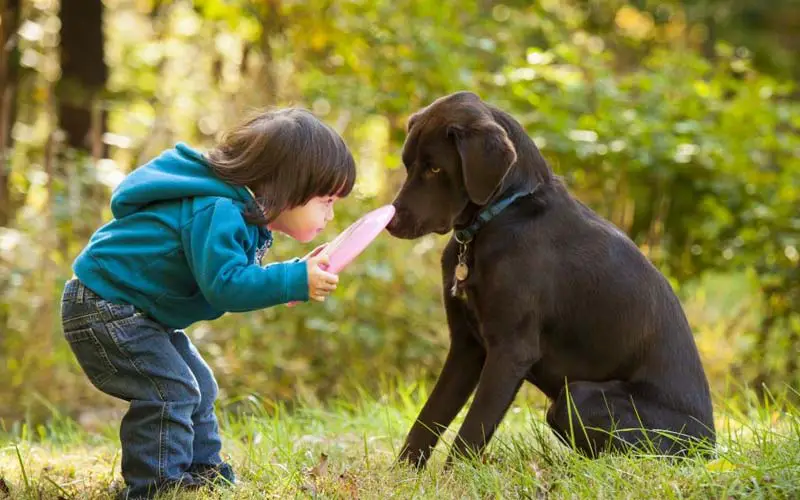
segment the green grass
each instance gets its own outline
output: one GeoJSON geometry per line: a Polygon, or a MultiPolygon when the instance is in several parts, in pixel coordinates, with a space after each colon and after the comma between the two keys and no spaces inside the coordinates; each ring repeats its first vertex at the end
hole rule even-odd
{"type": "MultiPolygon", "coordinates": [[[[425,387],[393,388],[379,401],[364,395],[332,403],[326,407],[300,406],[292,412],[253,400],[238,403],[239,412],[223,412],[224,450],[240,477],[236,487],[198,495],[204,498],[462,498],[800,498],[800,410],[784,400],[771,399],[737,409],[727,406],[717,408],[719,442],[715,460],[687,459],[677,461],[651,456],[603,456],[596,460],[585,459],[556,443],[543,421],[544,407],[520,397],[510,410],[482,460],[458,463],[450,470],[443,468],[446,452],[464,413],[451,427],[426,470],[419,472],[393,464],[399,448],[429,389],[425,387]]],[[[119,486],[119,456],[115,421],[91,435],[72,421],[55,415],[47,426],[3,425],[0,429],[0,497],[24,498],[112,498],[112,491],[119,486]]],[[[195,496],[171,494],[163,498],[199,498],[195,496]]]]}

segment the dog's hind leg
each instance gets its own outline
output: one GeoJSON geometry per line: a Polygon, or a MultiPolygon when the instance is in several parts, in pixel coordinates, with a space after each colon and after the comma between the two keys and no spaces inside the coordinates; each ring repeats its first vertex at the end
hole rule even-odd
{"type": "Polygon", "coordinates": [[[619,381],[599,382],[573,382],[563,389],[547,413],[547,423],[565,444],[592,458],[605,451],[626,452],[635,449],[641,452],[665,455],[684,455],[693,450],[702,453],[714,444],[715,436],[712,425],[705,425],[693,416],[667,407],[632,390],[629,384],[619,381]]]}

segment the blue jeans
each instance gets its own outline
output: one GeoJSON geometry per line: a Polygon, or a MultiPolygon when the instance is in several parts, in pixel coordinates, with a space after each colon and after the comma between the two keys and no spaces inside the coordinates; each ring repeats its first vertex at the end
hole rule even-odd
{"type": "Polygon", "coordinates": [[[196,485],[199,481],[192,471],[213,469],[223,464],[220,455],[221,443],[214,405],[218,392],[218,386],[211,370],[183,331],[168,328],[153,320],[131,305],[114,304],[103,299],[87,288],[76,278],[66,283],[62,299],[62,321],[65,337],[83,370],[93,385],[103,392],[129,402],[130,406],[121,423],[120,434],[122,451],[121,470],[130,498],[150,497],[163,488],[178,485],[196,485]]]}

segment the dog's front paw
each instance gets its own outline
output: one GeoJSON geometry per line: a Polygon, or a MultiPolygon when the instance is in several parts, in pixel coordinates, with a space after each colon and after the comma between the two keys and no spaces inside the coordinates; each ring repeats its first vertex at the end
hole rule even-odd
{"type": "Polygon", "coordinates": [[[403,449],[398,457],[397,461],[408,465],[416,469],[420,470],[425,467],[430,455],[430,450],[426,451],[422,449],[407,446],[403,449]]]}

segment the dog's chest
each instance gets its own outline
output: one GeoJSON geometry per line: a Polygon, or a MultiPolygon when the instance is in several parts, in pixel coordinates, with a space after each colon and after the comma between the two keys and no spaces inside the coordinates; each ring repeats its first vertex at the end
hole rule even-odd
{"type": "Polygon", "coordinates": [[[477,269],[474,265],[471,255],[467,255],[463,261],[458,261],[454,262],[452,271],[451,284],[449,292],[454,299],[460,301],[465,305],[469,315],[477,320],[478,340],[483,343],[483,336],[480,331],[481,319],[481,311],[486,309],[481,306],[481,300],[485,300],[481,291],[479,284],[481,281],[481,269],[477,269]]]}
{"type": "Polygon", "coordinates": [[[448,294],[455,300],[460,302],[466,306],[467,314],[477,322],[474,330],[480,343],[485,344],[482,331],[483,317],[491,307],[491,297],[487,294],[486,280],[490,278],[490,269],[485,265],[489,263],[485,261],[478,262],[479,253],[476,248],[476,242],[472,242],[466,245],[456,245],[451,250],[445,262],[447,281],[443,284],[448,294]]]}
{"type": "Polygon", "coordinates": [[[459,287],[459,293],[456,299],[463,303],[466,309],[467,314],[474,322],[473,324],[474,328],[470,329],[472,335],[479,343],[485,347],[487,343],[486,333],[483,327],[485,323],[486,306],[482,301],[487,299],[481,293],[480,289],[476,286],[474,278],[472,283],[470,279],[465,280],[459,287]]]}

